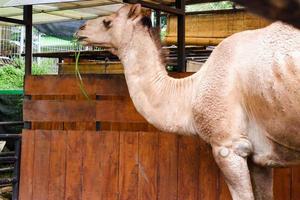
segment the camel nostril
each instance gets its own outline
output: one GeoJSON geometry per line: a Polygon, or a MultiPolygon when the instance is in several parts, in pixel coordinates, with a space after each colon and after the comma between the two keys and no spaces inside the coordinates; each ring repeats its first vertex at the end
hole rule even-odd
{"type": "Polygon", "coordinates": [[[84,30],[86,27],[85,23],[84,25],[80,26],[79,30],[84,30]]]}

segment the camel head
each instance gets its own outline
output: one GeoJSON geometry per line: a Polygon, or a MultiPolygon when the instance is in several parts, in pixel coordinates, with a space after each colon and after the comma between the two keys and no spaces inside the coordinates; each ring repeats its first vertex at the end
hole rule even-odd
{"type": "Polygon", "coordinates": [[[144,23],[143,17],[141,13],[141,4],[136,4],[134,5],[125,5],[122,7],[115,13],[111,15],[97,18],[92,20],[87,21],[83,26],[81,26],[75,35],[78,39],[81,44],[86,45],[90,45],[102,47],[105,47],[116,50],[120,48],[122,45],[126,45],[132,36],[135,27],[144,23]]]}

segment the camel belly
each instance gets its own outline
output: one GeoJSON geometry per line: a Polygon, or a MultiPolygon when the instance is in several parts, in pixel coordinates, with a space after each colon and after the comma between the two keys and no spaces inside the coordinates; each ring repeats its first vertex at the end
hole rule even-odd
{"type": "Polygon", "coordinates": [[[281,145],[300,151],[300,90],[297,92],[291,92],[287,90],[281,93],[278,92],[269,94],[271,93],[262,92],[258,95],[253,94],[246,97],[247,99],[245,106],[245,109],[249,119],[253,121],[261,128],[268,138],[281,145]]]}
{"type": "Polygon", "coordinates": [[[275,142],[284,146],[300,151],[300,52],[296,51],[285,55],[283,54],[274,57],[272,62],[267,65],[258,66],[254,66],[253,71],[248,71],[244,74],[245,78],[241,79],[242,85],[241,90],[243,104],[249,118],[255,121],[255,123],[263,129],[266,136],[275,142]]]}

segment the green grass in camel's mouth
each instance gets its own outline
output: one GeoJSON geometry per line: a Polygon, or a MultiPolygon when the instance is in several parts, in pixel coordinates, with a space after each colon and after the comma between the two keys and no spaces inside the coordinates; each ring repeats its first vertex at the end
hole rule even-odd
{"type": "Polygon", "coordinates": [[[74,41],[75,57],[75,74],[78,84],[79,87],[82,94],[86,99],[90,101],[91,100],[88,94],[84,85],[82,77],[79,69],[79,66],[80,52],[81,54],[80,50],[80,46],[77,40],[74,41]]]}

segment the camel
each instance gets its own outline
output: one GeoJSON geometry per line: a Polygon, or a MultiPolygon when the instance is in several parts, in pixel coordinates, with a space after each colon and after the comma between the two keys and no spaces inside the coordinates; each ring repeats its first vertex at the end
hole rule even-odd
{"type": "Polygon", "coordinates": [[[268,200],[273,199],[272,184],[272,168],[300,164],[300,31],[281,22],[276,22],[262,29],[238,33],[229,37],[217,46],[207,61],[198,72],[186,78],[176,79],[169,77],[161,54],[159,43],[153,33],[149,19],[141,14],[141,4],[125,5],[114,14],[87,21],[78,31],[76,35],[82,44],[106,47],[119,57],[124,67],[124,72],[130,95],[136,109],[147,121],[162,131],[193,135],[198,135],[205,141],[211,145],[214,158],[224,175],[233,200],[268,200]]]}

